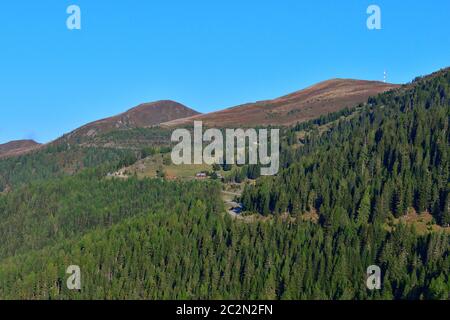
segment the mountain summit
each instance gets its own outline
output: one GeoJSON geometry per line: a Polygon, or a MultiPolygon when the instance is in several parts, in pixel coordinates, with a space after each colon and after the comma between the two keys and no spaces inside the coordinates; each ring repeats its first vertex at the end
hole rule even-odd
{"type": "Polygon", "coordinates": [[[3,157],[13,156],[23,154],[35,149],[40,146],[40,144],[33,140],[14,140],[16,141],[11,141],[4,144],[0,144],[0,158],[3,157]]]}
{"type": "Polygon", "coordinates": [[[108,132],[117,129],[124,129],[148,127],[156,125],[165,122],[181,118],[184,118],[200,114],[198,112],[174,101],[168,100],[162,100],[154,102],[141,104],[125,112],[115,116],[92,122],[81,127],[73,131],[67,135],[68,138],[83,137],[92,137],[98,134],[108,132]]]}

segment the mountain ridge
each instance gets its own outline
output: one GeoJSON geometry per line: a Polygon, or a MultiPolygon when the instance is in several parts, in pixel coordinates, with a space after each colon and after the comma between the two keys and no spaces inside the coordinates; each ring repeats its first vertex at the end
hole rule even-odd
{"type": "Polygon", "coordinates": [[[173,127],[186,125],[194,121],[203,121],[204,125],[209,126],[226,126],[292,125],[298,122],[304,122],[328,113],[338,111],[343,108],[354,106],[360,103],[365,103],[370,96],[401,87],[400,85],[387,83],[376,81],[334,78],[334,79],[326,80],[305,88],[277,98],[269,100],[263,100],[244,104],[209,113],[198,115],[183,119],[182,118],[163,123],[160,126],[173,127]]]}
{"type": "Polygon", "coordinates": [[[154,126],[167,121],[200,114],[198,112],[173,100],[160,100],[152,102],[143,103],[117,115],[94,121],[80,127],[65,135],[65,137],[72,138],[75,136],[85,136],[89,137],[117,129],[138,128],[154,126]]]}
{"type": "Polygon", "coordinates": [[[371,96],[400,87],[400,85],[375,81],[336,78],[329,79],[271,100],[263,100],[247,103],[208,113],[202,114],[182,104],[172,100],[161,100],[140,104],[119,114],[90,122],[65,134],[53,141],[45,144],[5,151],[0,150],[0,157],[6,157],[25,154],[45,145],[63,143],[77,144],[84,140],[92,138],[98,135],[116,130],[121,130],[159,126],[166,129],[188,125],[195,120],[203,121],[205,126],[230,127],[243,126],[241,127],[268,125],[278,125],[287,126],[310,120],[346,107],[351,107],[364,102],[371,96]]]}

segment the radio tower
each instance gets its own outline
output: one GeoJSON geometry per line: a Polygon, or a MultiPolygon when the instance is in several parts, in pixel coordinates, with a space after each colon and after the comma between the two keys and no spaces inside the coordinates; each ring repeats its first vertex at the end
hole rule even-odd
{"type": "Polygon", "coordinates": [[[386,83],[387,78],[387,74],[386,70],[384,71],[383,82],[386,83]]]}

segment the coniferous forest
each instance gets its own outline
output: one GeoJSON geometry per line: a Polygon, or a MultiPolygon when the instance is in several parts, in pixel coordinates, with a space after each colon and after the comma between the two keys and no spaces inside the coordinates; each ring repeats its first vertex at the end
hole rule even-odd
{"type": "MultiPolygon", "coordinates": [[[[0,299],[450,299],[450,214],[449,210],[450,168],[450,69],[445,69],[369,99],[366,103],[282,130],[281,169],[275,177],[259,177],[254,167],[233,167],[226,177],[227,181],[248,181],[240,199],[245,215],[253,219],[235,219],[227,213],[221,196],[222,182],[218,180],[186,181],[130,176],[125,179],[110,177],[107,173],[133,163],[142,157],[141,145],[126,149],[58,146],[18,157],[0,159],[0,245],[0,299]],[[381,290],[369,290],[366,286],[366,268],[372,265],[380,266],[382,273],[381,290]],[[68,290],[66,268],[71,265],[81,266],[82,290],[68,290]],[[430,229],[422,230],[401,219],[411,213],[431,215],[430,229]]],[[[131,140],[139,131],[129,135],[115,132],[113,136],[131,140]]],[[[158,137],[158,147],[165,135],[147,132],[145,137],[158,137]]]]}
{"type": "MultiPolygon", "coordinates": [[[[334,220],[359,225],[371,223],[383,222],[390,216],[398,217],[404,215],[408,208],[412,208],[419,212],[427,211],[431,213],[438,224],[446,226],[450,224],[449,200],[448,195],[449,188],[450,140],[449,122],[450,88],[450,71],[439,73],[428,79],[370,99],[367,107],[360,110],[348,121],[341,121],[326,133],[321,135],[312,129],[304,139],[306,147],[294,152],[287,147],[284,155],[286,168],[276,178],[260,179],[255,187],[247,189],[243,197],[245,206],[262,214],[278,214],[286,211],[294,214],[312,210],[318,210],[323,225],[332,224],[334,220]]],[[[296,127],[287,134],[292,136],[300,128],[296,127]]]]}

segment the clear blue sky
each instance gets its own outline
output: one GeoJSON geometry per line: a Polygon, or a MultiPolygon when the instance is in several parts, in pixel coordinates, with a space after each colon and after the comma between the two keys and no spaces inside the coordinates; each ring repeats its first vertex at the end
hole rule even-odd
{"type": "Polygon", "coordinates": [[[401,83],[450,65],[450,1],[409,1],[375,0],[371,1],[231,0],[181,1],[155,0],[49,0],[35,1],[9,0],[0,3],[0,143],[15,139],[32,138],[44,143],[87,122],[119,113],[142,102],[171,98],[204,113],[250,101],[277,97],[326,79],[338,77],[382,80],[384,68],[388,73],[388,82],[401,83]],[[80,5],[82,15],[82,29],[70,31],[66,27],[66,8],[72,4],[80,5]],[[366,9],[371,3],[381,6],[382,30],[368,30],[366,26],[366,9]]]}

